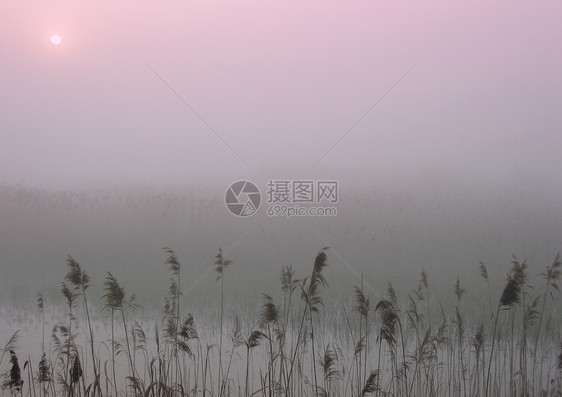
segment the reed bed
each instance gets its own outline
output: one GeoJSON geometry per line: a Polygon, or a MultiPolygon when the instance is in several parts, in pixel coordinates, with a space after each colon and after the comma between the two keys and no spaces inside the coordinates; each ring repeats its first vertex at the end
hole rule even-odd
{"type": "Polygon", "coordinates": [[[195,319],[182,292],[181,260],[171,248],[165,248],[163,263],[168,267],[170,282],[159,314],[147,316],[131,295],[110,272],[105,278],[100,310],[95,310],[89,290],[90,278],[75,258],[67,257],[67,273],[60,286],[65,308],[56,308],[63,314],[54,328],[46,329],[46,311],[54,309],[42,293],[37,295],[37,332],[40,336],[41,350],[21,356],[20,331],[16,330],[1,348],[0,361],[2,395],[39,397],[48,396],[202,396],[206,397],[295,396],[458,396],[562,396],[562,366],[561,321],[554,309],[560,305],[560,293],[557,283],[561,274],[560,254],[538,276],[530,277],[527,264],[515,258],[506,267],[507,275],[503,289],[495,294],[491,290],[485,263],[480,263],[478,268],[484,305],[475,318],[474,302],[465,302],[465,288],[461,278],[452,279],[450,293],[454,306],[446,309],[435,300],[429,275],[422,268],[418,286],[405,296],[399,297],[390,281],[384,293],[376,296],[361,279],[349,293],[350,300],[340,306],[325,303],[329,248],[325,246],[311,261],[309,274],[298,275],[291,266],[282,267],[277,291],[263,291],[254,314],[237,313],[225,294],[224,283],[228,283],[228,272],[236,271],[236,263],[225,258],[219,247],[214,266],[220,288],[218,318],[211,319],[195,319]]]}

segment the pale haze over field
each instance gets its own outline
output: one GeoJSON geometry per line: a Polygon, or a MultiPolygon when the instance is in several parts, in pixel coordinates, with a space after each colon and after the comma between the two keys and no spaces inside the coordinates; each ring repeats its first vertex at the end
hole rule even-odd
{"type": "MultiPolygon", "coordinates": [[[[152,262],[164,261],[161,246],[188,244],[182,253],[203,268],[211,262],[219,244],[229,247],[240,233],[239,221],[226,212],[220,195],[235,179],[265,181],[269,178],[339,179],[342,192],[341,216],[334,220],[310,220],[332,246],[357,268],[373,261],[408,264],[416,259],[414,280],[422,266],[442,266],[436,259],[441,253],[445,264],[460,253],[450,248],[458,243],[463,260],[474,266],[480,259],[508,265],[512,251],[533,257],[538,270],[560,250],[562,121],[562,3],[558,1],[299,1],[139,1],[112,2],[40,1],[29,2],[7,1],[0,2],[0,186],[45,190],[148,186],[163,188],[213,187],[220,194],[192,206],[205,206],[210,218],[191,208],[180,213],[196,221],[188,226],[162,204],[151,213],[149,200],[140,206],[145,218],[138,219],[133,213],[112,217],[124,200],[101,216],[82,203],[77,213],[47,215],[15,210],[16,204],[3,204],[1,266],[32,266],[42,261],[52,269],[62,267],[67,252],[88,263],[101,263],[98,280],[118,262],[132,259],[124,252],[135,252],[135,259],[145,271],[152,262]],[[378,189],[379,206],[360,193],[357,205],[354,193],[378,189]],[[389,200],[384,189],[419,193],[389,200]],[[441,190],[452,185],[452,192],[436,200],[441,190]],[[508,200],[503,192],[526,192],[508,200]],[[58,46],[50,42],[55,33],[63,39],[58,46]]],[[[324,241],[304,237],[306,230],[255,228],[262,243],[258,250],[248,242],[230,253],[236,263],[260,263],[276,257],[272,279],[282,264],[311,260],[324,241]]],[[[506,270],[502,266],[496,273],[501,278],[506,270]]]]}
{"type": "Polygon", "coordinates": [[[472,179],[517,179],[522,184],[538,178],[555,181],[560,172],[562,85],[562,51],[558,41],[562,34],[562,4],[557,1],[528,2],[486,1],[456,2],[377,1],[325,2],[242,1],[28,2],[3,2],[0,6],[1,57],[0,182],[69,187],[97,184],[185,184],[218,180],[222,185],[237,177],[289,175],[293,177],[326,176],[342,178],[361,172],[372,181],[406,178],[422,170],[463,175],[472,179]],[[251,166],[250,170],[158,79],[150,67],[166,80],[251,166]],[[412,70],[311,172],[310,168],[405,72],[412,70]],[[52,45],[49,38],[56,33],[63,37],[60,46],[52,45]]]}

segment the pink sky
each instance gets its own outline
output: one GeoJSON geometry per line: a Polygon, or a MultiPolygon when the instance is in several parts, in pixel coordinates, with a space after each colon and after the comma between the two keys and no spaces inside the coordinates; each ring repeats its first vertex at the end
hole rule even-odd
{"type": "Polygon", "coordinates": [[[202,1],[150,2],[5,1],[0,4],[0,54],[0,182],[48,186],[81,186],[93,183],[187,183],[208,180],[223,182],[242,177],[323,176],[345,178],[360,174],[391,181],[422,172],[440,172],[465,175],[472,179],[542,178],[545,173],[561,174],[562,68],[562,4],[558,1],[527,2],[519,1],[423,2],[411,1],[202,1]],[[153,67],[251,166],[250,170],[149,70],[153,67]],[[314,171],[309,168],[409,68],[411,72],[326,156],[314,171]],[[62,44],[54,47],[48,39],[54,34],[62,35],[62,44]]]}

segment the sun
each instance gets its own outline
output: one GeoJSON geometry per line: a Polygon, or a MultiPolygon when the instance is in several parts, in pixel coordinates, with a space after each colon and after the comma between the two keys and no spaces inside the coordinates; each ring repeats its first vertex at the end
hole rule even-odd
{"type": "Polygon", "coordinates": [[[62,41],[62,37],[56,34],[52,36],[51,36],[50,40],[53,45],[59,45],[62,41]]]}

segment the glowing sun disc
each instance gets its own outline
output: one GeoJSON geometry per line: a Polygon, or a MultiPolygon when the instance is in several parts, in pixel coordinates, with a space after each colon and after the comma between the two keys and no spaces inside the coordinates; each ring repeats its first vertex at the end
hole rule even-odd
{"type": "Polygon", "coordinates": [[[51,36],[50,40],[53,45],[59,45],[61,43],[62,39],[59,35],[55,35],[51,36]]]}

